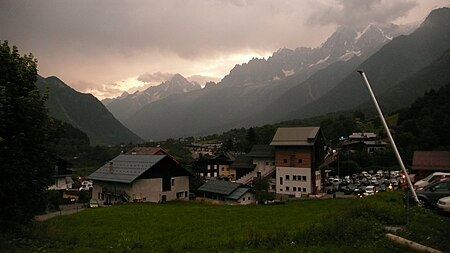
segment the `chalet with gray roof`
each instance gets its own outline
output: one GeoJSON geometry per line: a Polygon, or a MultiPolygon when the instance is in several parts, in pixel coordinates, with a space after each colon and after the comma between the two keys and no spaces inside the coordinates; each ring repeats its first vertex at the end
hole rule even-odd
{"type": "Polygon", "coordinates": [[[167,155],[141,155],[121,154],[104,165],[86,178],[93,181],[92,198],[100,203],[111,204],[125,202],[162,202],[180,199],[188,199],[189,191],[189,179],[190,173],[171,157],[167,155]]]}
{"type": "Polygon", "coordinates": [[[208,201],[217,203],[234,204],[244,205],[251,204],[255,203],[255,199],[254,192],[250,187],[243,185],[239,183],[232,182],[219,180],[210,180],[201,186],[198,190],[200,194],[200,199],[208,201]]]}

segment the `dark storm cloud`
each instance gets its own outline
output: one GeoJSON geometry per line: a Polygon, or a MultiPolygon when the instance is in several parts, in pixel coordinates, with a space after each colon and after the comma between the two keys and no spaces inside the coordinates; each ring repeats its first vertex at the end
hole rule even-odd
{"type": "Polygon", "coordinates": [[[391,22],[406,15],[409,11],[417,5],[417,1],[409,0],[400,0],[396,1],[386,0],[335,0],[333,1],[321,2],[319,1],[315,3],[316,6],[314,11],[308,20],[310,24],[326,25],[331,24],[353,26],[358,26],[370,23],[384,23],[391,22]]]}
{"type": "Polygon", "coordinates": [[[142,83],[135,78],[140,75],[140,80],[154,80],[163,81],[162,73],[179,73],[186,76],[197,75],[223,77],[236,64],[241,64],[256,56],[268,55],[280,48],[315,47],[324,42],[334,30],[337,25],[362,24],[370,22],[387,22],[419,10],[416,14],[422,17],[428,13],[431,5],[448,5],[448,1],[440,0],[415,1],[411,0],[212,0],[69,0],[41,0],[37,1],[17,0],[0,0],[0,40],[9,40],[11,45],[17,45],[22,54],[32,52],[38,60],[38,67],[41,75],[55,75],[76,89],[104,94],[126,89],[142,83]],[[427,8],[413,8],[418,4],[427,8]],[[129,80],[134,78],[135,84],[129,80]]]}

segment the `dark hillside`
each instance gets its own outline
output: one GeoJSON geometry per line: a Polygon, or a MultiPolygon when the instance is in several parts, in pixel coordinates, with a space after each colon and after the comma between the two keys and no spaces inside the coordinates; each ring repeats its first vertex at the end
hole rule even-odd
{"type": "Polygon", "coordinates": [[[50,77],[46,78],[38,77],[36,84],[42,92],[47,89],[49,94],[47,104],[51,116],[64,122],[68,123],[84,132],[88,135],[92,145],[110,145],[133,142],[136,143],[143,140],[133,133],[116,120],[111,113],[107,110],[103,104],[90,94],[84,94],[76,91],[68,86],[56,77],[50,77]]]}

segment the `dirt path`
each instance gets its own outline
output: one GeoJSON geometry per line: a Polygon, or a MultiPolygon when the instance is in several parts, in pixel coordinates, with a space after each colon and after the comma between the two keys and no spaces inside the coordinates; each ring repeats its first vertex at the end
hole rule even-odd
{"type": "Polygon", "coordinates": [[[83,204],[76,203],[78,204],[62,205],[60,207],[60,211],[53,212],[41,215],[35,216],[35,220],[38,221],[44,221],[57,216],[73,214],[82,211],[86,209],[81,205],[83,204]]]}

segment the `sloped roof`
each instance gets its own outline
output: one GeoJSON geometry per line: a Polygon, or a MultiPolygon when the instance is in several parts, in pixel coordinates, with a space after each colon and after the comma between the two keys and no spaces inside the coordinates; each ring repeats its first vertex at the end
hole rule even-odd
{"type": "Polygon", "coordinates": [[[313,146],[318,133],[319,133],[320,127],[293,127],[291,128],[278,128],[272,141],[270,145],[273,146],[313,146]]]}
{"type": "Polygon", "coordinates": [[[121,154],[110,161],[101,167],[93,173],[87,177],[87,179],[94,180],[117,182],[130,183],[137,179],[141,175],[151,168],[165,157],[167,155],[129,155],[121,154]]]}
{"type": "Polygon", "coordinates": [[[209,181],[208,181],[200,187],[198,189],[199,191],[210,192],[228,196],[229,195],[234,191],[241,186],[241,184],[227,181],[217,180],[211,180],[209,181]]]}
{"type": "Polygon", "coordinates": [[[273,147],[269,145],[253,145],[252,149],[251,150],[248,154],[248,156],[253,157],[258,157],[262,158],[271,157],[275,157],[275,152],[274,147],[273,147]]]}
{"type": "Polygon", "coordinates": [[[251,188],[243,186],[241,186],[239,187],[229,195],[226,197],[227,199],[236,200],[240,199],[243,195],[249,191],[251,191],[251,188]]]}
{"type": "Polygon", "coordinates": [[[354,132],[348,137],[351,139],[366,139],[375,138],[378,136],[375,133],[371,132],[354,132]]]}
{"type": "Polygon", "coordinates": [[[450,171],[450,151],[414,151],[413,157],[412,168],[418,170],[441,170],[450,171]]]}
{"type": "Polygon", "coordinates": [[[168,154],[166,151],[159,147],[134,147],[125,154],[142,155],[157,155],[159,152],[159,155],[164,154],[168,154]]]}
{"type": "Polygon", "coordinates": [[[253,169],[257,166],[254,164],[253,165],[253,161],[252,157],[245,155],[241,155],[235,158],[237,159],[229,166],[233,168],[249,169],[253,169]]]}

